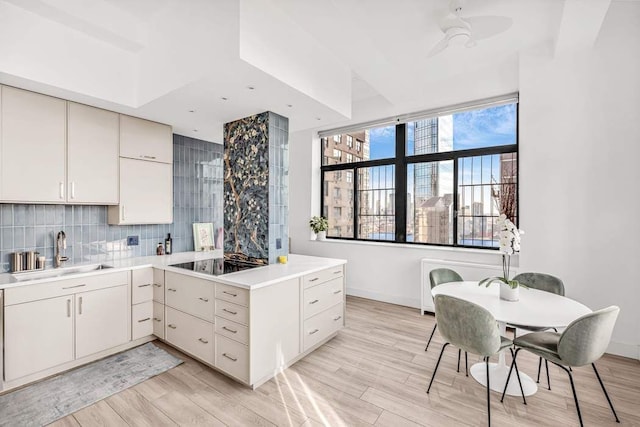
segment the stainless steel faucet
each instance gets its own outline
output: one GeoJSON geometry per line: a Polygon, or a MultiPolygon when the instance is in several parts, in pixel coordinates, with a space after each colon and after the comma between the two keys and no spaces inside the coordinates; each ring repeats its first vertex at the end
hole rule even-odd
{"type": "Polygon", "coordinates": [[[64,256],[61,256],[61,249],[66,251],[66,236],[64,231],[59,231],[57,235],[56,242],[56,251],[54,263],[55,268],[61,267],[62,262],[68,261],[68,257],[64,256]]]}

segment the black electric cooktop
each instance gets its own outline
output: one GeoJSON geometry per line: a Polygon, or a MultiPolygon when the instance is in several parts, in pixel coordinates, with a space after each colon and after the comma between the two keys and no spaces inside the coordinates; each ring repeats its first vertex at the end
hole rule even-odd
{"type": "Polygon", "coordinates": [[[250,269],[263,266],[265,265],[239,261],[241,260],[233,260],[221,258],[213,258],[193,262],[189,262],[170,265],[171,267],[175,267],[197,272],[216,276],[250,269]]]}

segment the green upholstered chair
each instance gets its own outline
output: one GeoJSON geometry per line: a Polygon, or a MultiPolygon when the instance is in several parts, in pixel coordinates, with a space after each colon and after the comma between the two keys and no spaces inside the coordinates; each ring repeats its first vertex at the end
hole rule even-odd
{"type": "MultiPolygon", "coordinates": [[[[518,352],[523,349],[542,357],[563,369],[568,374],[580,423],[583,426],[581,413],[571,370],[568,368],[584,366],[591,364],[615,418],[620,423],[611,400],[596,368],[595,363],[605,352],[610,341],[611,335],[620,310],[616,305],[584,315],[573,322],[561,333],[553,332],[533,332],[514,339],[514,344],[518,347],[513,358],[512,369],[515,365],[518,352]]],[[[504,400],[504,391],[502,397],[504,400]]]]}
{"type": "MultiPolygon", "coordinates": [[[[429,276],[430,284],[432,289],[441,284],[445,283],[456,282],[460,282],[464,280],[458,273],[453,270],[445,268],[439,268],[430,271],[429,276]]],[[[437,322],[436,322],[431,333],[424,351],[427,351],[431,341],[434,335],[437,328],[437,322]]],[[[465,372],[468,377],[468,370],[467,355],[465,352],[465,372]]],[[[459,349],[458,360],[458,367],[457,369],[459,373],[459,368],[461,355],[459,349]]]]}
{"type": "MultiPolygon", "coordinates": [[[[465,351],[483,356],[486,364],[487,382],[487,402],[488,422],[490,426],[490,402],[489,357],[496,354],[501,350],[512,345],[512,340],[501,336],[495,318],[485,309],[473,303],[457,298],[445,295],[436,295],[434,299],[435,305],[436,319],[439,325],[440,333],[445,340],[428,387],[427,393],[429,393],[445,348],[451,344],[465,351]]],[[[516,366],[516,372],[519,382],[520,377],[516,366]]]]}
{"type": "MultiPolygon", "coordinates": [[[[535,289],[563,296],[565,295],[565,288],[562,280],[555,276],[543,273],[529,272],[517,274],[513,279],[523,284],[529,288],[535,289]]],[[[538,332],[553,329],[557,332],[556,328],[539,328],[523,325],[509,324],[508,326],[518,329],[522,329],[531,332],[538,332]]],[[[550,378],[548,366],[548,361],[545,360],[545,366],[547,378],[548,389],[551,390],[550,383],[550,378]]],[[[543,358],[540,356],[537,377],[537,382],[540,383],[540,376],[543,358]]],[[[514,339],[516,333],[514,330],[514,339]]]]}

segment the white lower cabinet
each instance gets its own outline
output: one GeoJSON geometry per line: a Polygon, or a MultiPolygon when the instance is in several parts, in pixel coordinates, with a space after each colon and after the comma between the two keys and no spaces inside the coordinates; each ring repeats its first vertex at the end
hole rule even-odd
{"type": "Polygon", "coordinates": [[[4,342],[5,364],[5,381],[12,381],[125,344],[130,340],[129,320],[130,316],[130,308],[128,272],[118,272],[94,277],[71,279],[20,287],[5,289],[5,335],[4,342]]]}
{"type": "Polygon", "coordinates": [[[166,306],[166,341],[202,360],[210,364],[214,365],[214,325],[208,322],[191,315],[166,306]]]}
{"type": "Polygon", "coordinates": [[[304,321],[303,332],[303,348],[305,351],[317,344],[338,330],[342,326],[344,311],[342,302],[304,321]]]}
{"type": "Polygon", "coordinates": [[[129,289],[128,285],[119,286],[76,294],[76,358],[81,358],[125,343],[130,340],[128,324],[128,293],[129,289]]]}
{"type": "Polygon", "coordinates": [[[249,382],[249,351],[247,346],[218,334],[216,334],[215,341],[215,348],[216,352],[215,359],[215,367],[244,382],[249,382]]]}
{"type": "Polygon", "coordinates": [[[74,360],[73,295],[24,303],[5,307],[5,329],[4,346],[5,380],[9,381],[74,360]]]}
{"type": "Polygon", "coordinates": [[[135,340],[154,334],[154,323],[153,319],[154,315],[154,305],[153,301],[149,301],[141,303],[132,306],[131,316],[132,320],[132,340],[135,340]]]}

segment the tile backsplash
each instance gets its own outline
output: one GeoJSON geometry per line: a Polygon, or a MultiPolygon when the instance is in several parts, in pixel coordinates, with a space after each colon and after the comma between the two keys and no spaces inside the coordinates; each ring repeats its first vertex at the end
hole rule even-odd
{"type": "Polygon", "coordinates": [[[67,237],[66,256],[70,257],[66,265],[88,262],[106,262],[111,259],[151,255],[155,255],[157,243],[163,242],[169,232],[173,239],[173,252],[193,251],[192,223],[197,222],[212,222],[215,230],[223,226],[222,209],[223,166],[222,161],[223,146],[174,134],[173,146],[174,150],[174,224],[116,226],[107,224],[107,206],[8,204],[0,204],[0,272],[9,270],[9,254],[18,251],[38,251],[47,258],[47,269],[53,262],[56,234],[62,229],[67,237]],[[127,246],[127,236],[139,236],[138,246],[127,246]]]}

